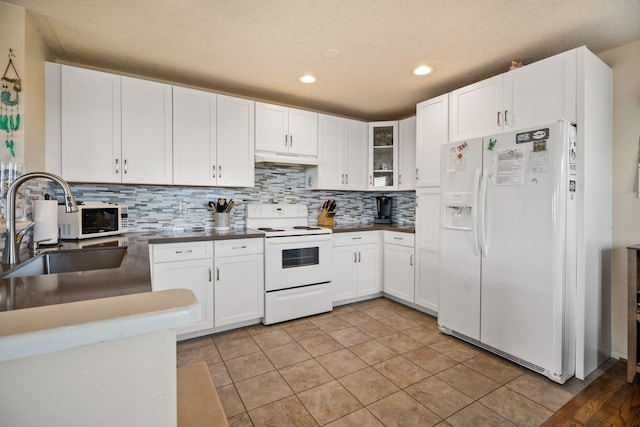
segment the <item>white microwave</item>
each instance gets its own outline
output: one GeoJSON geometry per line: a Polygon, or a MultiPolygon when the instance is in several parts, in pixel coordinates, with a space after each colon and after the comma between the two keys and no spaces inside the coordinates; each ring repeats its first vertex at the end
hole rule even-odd
{"type": "Polygon", "coordinates": [[[67,213],[63,205],[58,206],[58,225],[61,239],[83,239],[116,235],[124,233],[128,231],[128,211],[127,207],[115,204],[99,203],[87,203],[83,204],[78,204],[78,212],[67,213]]]}

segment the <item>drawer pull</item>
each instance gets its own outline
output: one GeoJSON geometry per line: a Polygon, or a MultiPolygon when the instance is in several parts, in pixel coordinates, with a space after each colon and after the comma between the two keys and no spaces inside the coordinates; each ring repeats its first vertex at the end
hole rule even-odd
{"type": "Polygon", "coordinates": [[[178,254],[186,253],[189,254],[193,252],[193,250],[191,249],[189,249],[184,251],[182,250],[176,250],[175,253],[178,254]]]}
{"type": "Polygon", "coordinates": [[[235,246],[231,249],[237,250],[235,249],[245,249],[248,247],[245,245],[241,246],[235,246]]]}
{"type": "Polygon", "coordinates": [[[405,238],[401,237],[394,236],[393,238],[396,240],[405,240],[403,239],[405,238]]]}
{"type": "Polygon", "coordinates": [[[358,237],[352,237],[352,240],[359,240],[363,238],[360,236],[358,237]]]}

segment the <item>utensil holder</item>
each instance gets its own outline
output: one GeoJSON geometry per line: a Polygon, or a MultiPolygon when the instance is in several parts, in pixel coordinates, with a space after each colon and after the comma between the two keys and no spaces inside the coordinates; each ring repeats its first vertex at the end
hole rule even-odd
{"type": "Polygon", "coordinates": [[[229,230],[230,228],[230,212],[214,212],[214,230],[220,231],[229,230]]]}
{"type": "Polygon", "coordinates": [[[335,211],[329,212],[328,209],[322,209],[320,212],[318,221],[317,225],[322,226],[329,227],[333,227],[334,223],[334,221],[335,211]]]}

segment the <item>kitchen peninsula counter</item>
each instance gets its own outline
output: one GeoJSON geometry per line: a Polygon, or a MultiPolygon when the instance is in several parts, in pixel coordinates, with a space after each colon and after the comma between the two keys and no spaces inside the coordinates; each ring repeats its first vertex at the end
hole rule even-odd
{"type": "MultiPolygon", "coordinates": [[[[169,231],[131,232],[121,236],[87,239],[80,241],[64,241],[61,245],[54,247],[43,247],[38,254],[50,251],[73,250],[87,248],[119,246],[127,246],[127,251],[120,267],[116,268],[24,277],[12,279],[0,279],[0,312],[28,308],[103,298],[147,292],[151,292],[151,283],[148,245],[156,243],[175,243],[193,241],[250,238],[259,238],[265,236],[262,232],[249,229],[234,229],[227,231],[169,231]]],[[[31,256],[27,251],[23,249],[20,260],[27,261],[31,256]]]]}

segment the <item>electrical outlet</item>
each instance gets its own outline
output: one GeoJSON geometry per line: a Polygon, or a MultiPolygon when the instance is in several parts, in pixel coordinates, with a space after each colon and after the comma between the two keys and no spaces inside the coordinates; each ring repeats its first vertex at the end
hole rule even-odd
{"type": "Polygon", "coordinates": [[[181,214],[186,214],[187,210],[187,203],[179,203],[179,208],[178,213],[181,214]]]}

